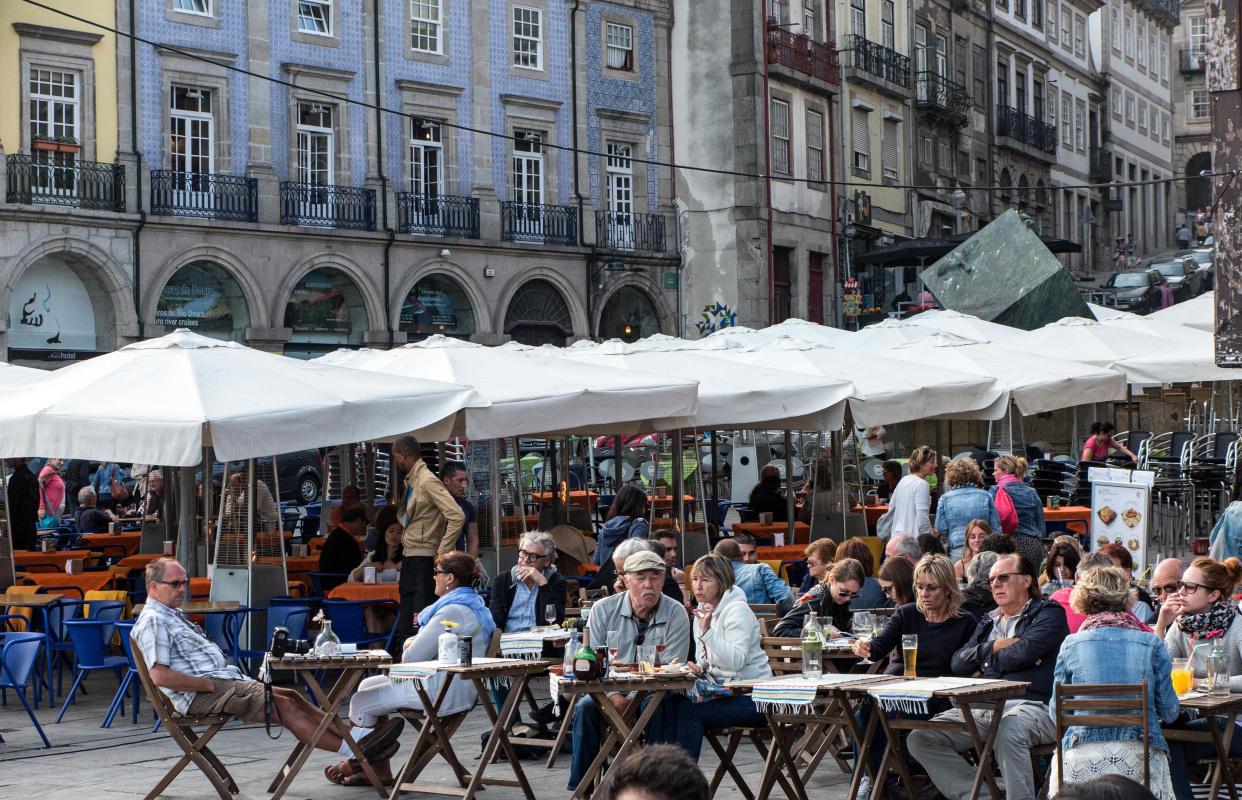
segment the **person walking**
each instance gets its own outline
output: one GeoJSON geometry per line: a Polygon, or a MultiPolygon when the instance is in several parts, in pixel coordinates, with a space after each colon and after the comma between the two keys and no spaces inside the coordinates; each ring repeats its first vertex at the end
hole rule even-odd
{"type": "Polygon", "coordinates": [[[1190,245],[1191,233],[1186,223],[1183,220],[1183,222],[1176,231],[1176,238],[1179,249],[1188,249],[1190,245]]]}

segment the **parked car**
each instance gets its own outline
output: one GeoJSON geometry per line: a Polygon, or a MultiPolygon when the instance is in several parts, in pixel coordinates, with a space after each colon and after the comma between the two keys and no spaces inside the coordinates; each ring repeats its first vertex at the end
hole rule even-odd
{"type": "Polygon", "coordinates": [[[1165,280],[1157,269],[1140,269],[1114,273],[1104,285],[1103,290],[1111,295],[1115,305],[1119,309],[1136,313],[1146,313],[1161,308],[1160,286],[1165,280]]]}
{"type": "Polygon", "coordinates": [[[1195,260],[1188,257],[1174,257],[1154,260],[1146,266],[1150,269],[1156,269],[1164,276],[1173,291],[1175,302],[1180,302],[1197,296],[1203,291],[1204,277],[1195,260]]]}
{"type": "Polygon", "coordinates": [[[1176,252],[1175,257],[1188,257],[1195,261],[1203,277],[1203,291],[1212,291],[1214,284],[1214,250],[1210,248],[1195,248],[1176,252]]]}

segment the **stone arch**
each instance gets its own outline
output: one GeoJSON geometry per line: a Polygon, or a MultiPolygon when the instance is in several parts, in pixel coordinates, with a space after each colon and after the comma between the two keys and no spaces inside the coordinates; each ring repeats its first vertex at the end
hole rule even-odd
{"type": "Polygon", "coordinates": [[[1210,208],[1212,201],[1212,181],[1210,177],[1201,176],[1200,173],[1206,170],[1211,171],[1211,152],[1199,152],[1188,159],[1185,172],[1188,177],[1185,185],[1186,205],[1187,212],[1192,214],[1198,211],[1210,208]]]}
{"type": "Polygon", "coordinates": [[[505,285],[495,309],[494,330],[499,333],[504,333],[505,319],[510,305],[514,297],[524,285],[535,279],[541,279],[551,284],[557,289],[569,312],[573,330],[568,336],[573,337],[583,337],[588,335],[590,330],[584,308],[573,285],[558,271],[548,267],[536,266],[517,274],[505,285]]]}
{"type": "Polygon", "coordinates": [[[468,271],[456,262],[448,261],[439,256],[431,256],[411,266],[405,273],[398,284],[399,290],[393,297],[393,307],[389,309],[389,319],[393,330],[398,330],[403,300],[419,281],[434,274],[441,274],[453,280],[464,292],[474,312],[475,324],[475,335],[490,334],[495,330],[482,289],[468,271]]]}
{"type": "Polygon", "coordinates": [[[43,259],[58,256],[64,259],[65,264],[81,281],[93,298],[107,296],[111,302],[106,304],[93,304],[96,317],[96,350],[112,350],[126,343],[122,340],[136,337],[138,319],[132,296],[132,277],[125,267],[96,245],[75,236],[62,236],[37,242],[9,261],[9,265],[0,287],[0,310],[7,314],[12,302],[14,289],[20,277],[43,259]]]}
{"type": "Polygon", "coordinates": [[[1028,178],[1026,174],[1022,174],[1019,178],[1017,194],[1018,204],[1024,207],[1028,205],[1030,200],[1030,187],[1028,178]]]}
{"type": "Polygon", "coordinates": [[[1009,203],[1012,195],[1012,176],[1008,167],[1003,167],[1000,173],[999,182],[999,196],[1002,202],[1009,203]]]}
{"type": "Polygon", "coordinates": [[[674,312],[663,294],[653,280],[640,273],[626,273],[619,278],[610,282],[605,291],[600,297],[598,305],[594,310],[591,330],[593,338],[599,338],[604,311],[617,292],[627,287],[640,291],[654,306],[658,312],[660,324],[660,332],[673,335],[675,324],[674,312]]]}
{"type": "Polygon", "coordinates": [[[310,272],[317,269],[335,269],[345,274],[353,283],[362,298],[367,318],[367,329],[372,329],[385,319],[382,300],[378,295],[368,275],[357,263],[340,254],[320,253],[305,259],[293,267],[286,275],[272,298],[273,306],[269,309],[274,327],[283,327],[284,323],[285,308],[292,293],[299,282],[310,272]]]}
{"type": "Polygon", "coordinates": [[[263,294],[245,263],[232,253],[217,247],[206,245],[197,245],[186,249],[165,261],[156,271],[150,285],[155,289],[143,300],[143,312],[145,320],[154,320],[160,294],[167,283],[181,268],[197,261],[208,261],[216,263],[233,277],[241,289],[248,308],[251,326],[261,328],[271,327],[271,319],[268,314],[268,309],[262,301],[263,294]]]}

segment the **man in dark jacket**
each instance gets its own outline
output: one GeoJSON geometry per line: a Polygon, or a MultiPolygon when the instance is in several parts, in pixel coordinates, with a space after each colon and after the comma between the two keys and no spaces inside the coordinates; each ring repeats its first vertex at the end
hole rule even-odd
{"type": "MultiPolygon", "coordinates": [[[[342,512],[340,525],[333,529],[325,541],[319,556],[319,572],[345,574],[352,572],[362,562],[363,554],[357,539],[365,535],[368,522],[365,508],[361,506],[352,506],[342,512]]],[[[347,579],[340,577],[323,577],[321,581],[322,590],[325,594],[347,579]]]]}
{"type": "Polygon", "coordinates": [[[14,549],[35,550],[37,534],[38,510],[40,502],[40,493],[37,477],[30,471],[24,458],[10,458],[7,462],[12,471],[7,480],[8,509],[12,530],[11,541],[14,549]]]}
{"type": "MultiPolygon", "coordinates": [[[[1034,800],[1036,790],[1029,751],[1033,746],[1055,743],[1055,730],[1046,705],[1052,693],[1054,664],[1062,642],[1069,633],[1065,612],[1058,602],[1041,598],[1035,567],[1023,555],[1013,553],[998,560],[988,573],[997,609],[982,618],[970,640],[952,656],[953,673],[1030,683],[1024,696],[1006,701],[994,749],[1005,789],[1006,800],[1034,800]]],[[[911,732],[907,743],[912,756],[924,767],[938,790],[949,800],[964,800],[970,795],[976,771],[959,754],[973,745],[972,737],[964,731],[920,730],[911,732]]],[[[973,712],[981,736],[986,736],[993,711],[973,712]]],[[[939,715],[933,719],[963,721],[962,712],[955,709],[939,715]]]]}
{"type": "Polygon", "coordinates": [[[495,624],[504,632],[517,632],[546,624],[545,612],[548,605],[555,607],[555,622],[560,623],[565,618],[566,582],[552,563],[555,556],[554,538],[543,531],[525,533],[520,539],[518,553],[518,564],[510,570],[501,573],[496,577],[492,589],[490,608],[495,624]]]}

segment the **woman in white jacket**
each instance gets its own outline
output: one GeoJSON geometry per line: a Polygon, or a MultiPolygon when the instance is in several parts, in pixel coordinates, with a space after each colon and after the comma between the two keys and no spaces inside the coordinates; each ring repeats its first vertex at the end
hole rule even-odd
{"type": "MultiPolygon", "coordinates": [[[[767,677],[773,675],[760,645],[760,632],[757,619],[747,603],[745,593],[734,585],[733,564],[719,555],[705,555],[694,564],[691,585],[699,606],[693,610],[697,660],[687,666],[699,678],[717,685],[737,680],[767,677]]],[[[757,712],[749,695],[733,696],[726,694],[704,696],[700,703],[680,694],[666,696],[645,730],[648,743],[676,743],[697,761],[700,753],[705,728],[767,725],[764,716],[757,712]]]]}

